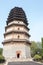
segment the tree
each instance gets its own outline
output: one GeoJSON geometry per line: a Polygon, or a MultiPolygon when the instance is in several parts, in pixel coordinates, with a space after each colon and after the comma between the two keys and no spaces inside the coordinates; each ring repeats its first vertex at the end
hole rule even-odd
{"type": "Polygon", "coordinates": [[[41,42],[36,42],[39,49],[43,48],[42,47],[42,46],[41,42]]]}
{"type": "Polygon", "coordinates": [[[41,38],[42,44],[42,54],[41,52],[42,56],[42,60],[43,58],[43,38],[41,38]]]}
{"type": "Polygon", "coordinates": [[[5,61],[5,60],[4,56],[0,55],[0,63],[4,63],[5,61]]]}
{"type": "Polygon", "coordinates": [[[1,47],[0,50],[0,63],[4,63],[5,61],[5,59],[2,53],[3,53],[3,49],[1,47]]]}
{"type": "Polygon", "coordinates": [[[42,49],[43,47],[43,38],[41,38],[42,42],[42,49]]]}
{"type": "Polygon", "coordinates": [[[0,48],[0,55],[2,55],[3,50],[4,49],[0,48]]]}
{"type": "Polygon", "coordinates": [[[33,58],[35,54],[41,55],[41,42],[39,42],[31,41],[32,45],[31,43],[31,55],[33,58]]]}
{"type": "Polygon", "coordinates": [[[36,50],[38,47],[35,41],[31,41],[32,45],[31,43],[31,55],[33,58],[36,53],[36,50]]]}

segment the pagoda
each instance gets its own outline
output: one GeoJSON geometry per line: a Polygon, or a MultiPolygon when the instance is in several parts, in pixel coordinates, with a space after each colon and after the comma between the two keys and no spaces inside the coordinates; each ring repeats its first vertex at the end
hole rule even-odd
{"type": "Polygon", "coordinates": [[[30,29],[28,27],[28,22],[26,16],[26,15],[23,9],[19,7],[15,7],[12,9],[11,10],[8,16],[6,23],[4,37],[4,41],[2,42],[3,46],[3,54],[6,60],[7,59],[24,59],[32,57],[31,56],[30,52],[30,48],[31,42],[30,44],[29,37],[30,37],[29,33],[28,33],[30,29]]]}

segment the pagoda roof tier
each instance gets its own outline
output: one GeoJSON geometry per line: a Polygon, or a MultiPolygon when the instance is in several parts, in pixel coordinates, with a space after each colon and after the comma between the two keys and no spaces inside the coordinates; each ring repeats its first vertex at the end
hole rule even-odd
{"type": "Polygon", "coordinates": [[[31,45],[30,41],[26,39],[11,39],[7,40],[3,40],[5,41],[1,43],[4,44],[12,42],[25,42],[31,45]]]}
{"type": "Polygon", "coordinates": [[[14,33],[19,33],[17,34],[21,33],[19,34],[25,34],[29,36],[30,38],[30,36],[27,32],[23,31],[10,31],[5,33],[4,32],[4,37],[9,34],[14,33]]]}
{"type": "Polygon", "coordinates": [[[19,21],[23,21],[26,25],[28,25],[28,21],[27,20],[26,15],[23,9],[19,7],[15,7],[12,9],[11,10],[8,17],[6,23],[7,21],[7,25],[11,22],[15,20],[19,21]]]}
{"type": "Polygon", "coordinates": [[[25,26],[25,29],[26,27],[29,31],[30,29],[24,24],[16,23],[12,23],[12,24],[5,26],[5,30],[6,29],[12,26],[25,26]]]}

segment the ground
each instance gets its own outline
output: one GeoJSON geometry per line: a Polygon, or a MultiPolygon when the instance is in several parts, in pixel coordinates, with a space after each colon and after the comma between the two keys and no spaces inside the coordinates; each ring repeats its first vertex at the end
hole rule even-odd
{"type": "Polygon", "coordinates": [[[8,65],[43,65],[42,63],[38,63],[33,61],[25,61],[27,62],[23,61],[25,62],[9,62],[8,65]]]}

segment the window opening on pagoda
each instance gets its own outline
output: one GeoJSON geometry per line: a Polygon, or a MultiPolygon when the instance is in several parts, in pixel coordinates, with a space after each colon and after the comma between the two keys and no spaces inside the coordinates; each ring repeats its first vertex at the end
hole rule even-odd
{"type": "Polygon", "coordinates": [[[19,34],[18,36],[18,40],[20,38],[19,34]]]}
{"type": "Polygon", "coordinates": [[[17,29],[20,30],[20,28],[17,29]]]}
{"type": "Polygon", "coordinates": [[[19,22],[18,21],[18,23],[19,23],[19,22]]]}

